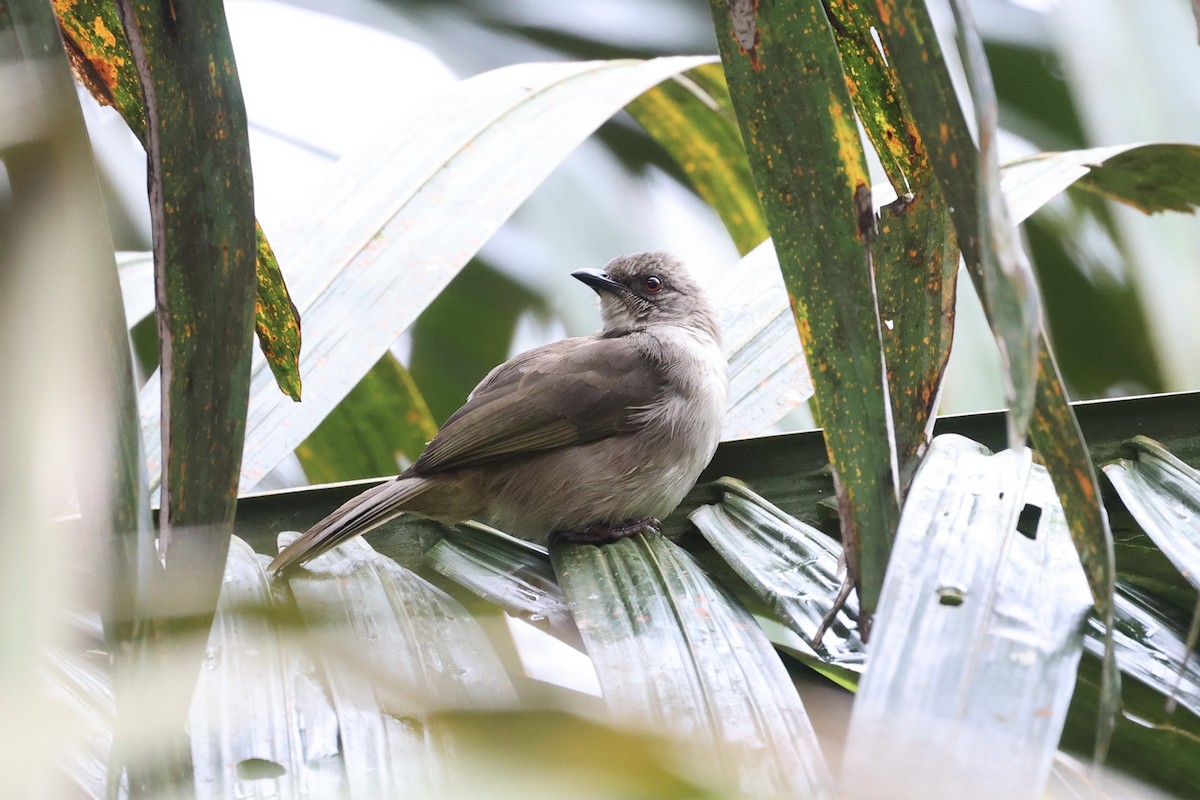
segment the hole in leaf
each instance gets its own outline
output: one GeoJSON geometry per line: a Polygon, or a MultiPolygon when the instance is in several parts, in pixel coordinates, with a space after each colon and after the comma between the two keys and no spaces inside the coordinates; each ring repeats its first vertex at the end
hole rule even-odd
{"type": "Polygon", "coordinates": [[[937,591],[940,605],[955,607],[961,606],[965,601],[967,592],[964,587],[953,585],[945,585],[938,588],[937,591]]]}
{"type": "Polygon", "coordinates": [[[237,765],[236,770],[238,778],[242,780],[250,780],[273,779],[283,776],[286,771],[282,765],[271,760],[256,758],[251,758],[240,761],[237,765]]]}
{"type": "Polygon", "coordinates": [[[1037,530],[1042,512],[1041,507],[1030,504],[1026,504],[1020,513],[1016,525],[1017,531],[1030,540],[1036,540],[1037,534],[1037,530]]]}

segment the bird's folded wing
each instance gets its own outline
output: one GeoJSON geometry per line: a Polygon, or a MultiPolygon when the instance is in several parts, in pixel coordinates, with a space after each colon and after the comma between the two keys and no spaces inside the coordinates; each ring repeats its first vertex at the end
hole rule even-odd
{"type": "Polygon", "coordinates": [[[407,474],[422,475],[562,447],[638,430],[640,411],[653,403],[667,384],[662,364],[642,354],[625,338],[582,337],[558,342],[528,352],[499,366],[481,382],[465,405],[452,415],[407,474]]]}

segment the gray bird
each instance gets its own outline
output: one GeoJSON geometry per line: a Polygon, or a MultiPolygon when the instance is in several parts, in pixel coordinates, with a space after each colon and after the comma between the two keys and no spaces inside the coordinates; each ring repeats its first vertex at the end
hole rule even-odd
{"type": "Polygon", "coordinates": [[[719,441],[727,403],[728,377],[715,313],[698,284],[676,258],[663,253],[643,253],[615,258],[602,270],[580,270],[572,274],[598,293],[603,330],[593,335],[564,339],[523,353],[493,369],[439,431],[416,462],[395,479],[359,494],[313,526],[277,556],[269,568],[278,574],[405,512],[448,523],[477,518],[524,539],[542,543],[550,537],[598,543],[659,529],[659,521],[677,506],[710,460],[719,441]]]}

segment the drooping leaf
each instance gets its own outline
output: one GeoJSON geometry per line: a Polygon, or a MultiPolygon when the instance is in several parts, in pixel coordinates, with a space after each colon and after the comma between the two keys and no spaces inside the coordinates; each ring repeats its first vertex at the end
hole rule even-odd
{"type": "Polygon", "coordinates": [[[294,401],[299,402],[301,398],[302,380],[299,370],[299,355],[301,348],[301,322],[299,313],[291,299],[278,262],[260,225],[256,221],[256,273],[255,330],[261,350],[280,389],[294,401]]]}
{"type": "MultiPolygon", "coordinates": [[[[1099,502],[1099,488],[1091,462],[1036,313],[1036,290],[1030,283],[999,192],[999,179],[994,147],[994,99],[978,39],[967,9],[955,3],[968,54],[967,60],[979,109],[981,150],[975,149],[925,4],[900,4],[892,0],[875,0],[881,26],[877,29],[913,110],[914,119],[930,149],[930,157],[952,215],[961,250],[1000,347],[1005,354],[1015,411],[1010,414],[1009,441],[1024,440],[1026,430],[1051,474],[1101,617],[1111,619],[1115,572],[1111,531],[1099,502]],[[1036,364],[1025,364],[1029,340],[1035,344],[1036,364]]],[[[1111,705],[1107,719],[1116,711],[1118,673],[1111,658],[1106,665],[1107,695],[1111,705]]],[[[1103,753],[1106,730],[1098,731],[1098,755],[1103,753]]]]}
{"type": "Polygon", "coordinates": [[[963,437],[945,435],[935,438],[912,483],[879,606],[869,665],[855,699],[843,773],[852,794],[887,795],[887,787],[904,786],[906,792],[947,797],[984,786],[998,797],[1039,796],[1046,783],[1072,695],[1090,597],[1054,489],[1045,471],[1033,465],[1029,449],[989,455],[980,445],[963,437]]]}
{"type": "Polygon", "coordinates": [[[1169,210],[1191,213],[1200,202],[1200,146],[1188,144],[1128,144],[1071,151],[1044,153],[1019,159],[1005,164],[1002,169],[1002,185],[1014,221],[1021,222],[1060,192],[1073,185],[1131,205],[1147,213],[1169,210]]]}
{"type": "MultiPolygon", "coordinates": [[[[147,118],[145,105],[134,58],[117,12],[117,5],[111,0],[74,0],[53,4],[75,76],[100,104],[113,107],[145,147],[147,118]]],[[[278,380],[279,388],[294,400],[299,400],[301,384],[298,363],[300,348],[300,321],[274,255],[260,227],[256,227],[257,276],[256,314],[255,327],[262,351],[278,380]]]]}
{"type": "Polygon", "coordinates": [[[637,536],[602,546],[567,544],[550,548],[553,564],[598,675],[608,709],[619,722],[666,735],[712,763],[723,784],[747,796],[832,797],[832,783],[807,715],[781,662],[747,612],[709,580],[688,554],[662,537],[637,536]]]}
{"type": "Polygon", "coordinates": [[[898,469],[888,410],[879,316],[868,260],[868,233],[859,225],[874,222],[873,210],[861,211],[870,194],[864,157],[839,57],[823,4],[815,1],[791,4],[727,3],[716,0],[710,5],[731,93],[812,375],[832,468],[838,480],[842,530],[851,567],[857,577],[863,614],[868,617],[876,604],[898,511],[898,469]]]}
{"type": "Polygon", "coordinates": [[[686,174],[696,191],[722,219],[739,252],[745,255],[769,236],[720,64],[706,64],[665,82],[640,96],[626,109],[652,137],[661,144],[686,174]]]}

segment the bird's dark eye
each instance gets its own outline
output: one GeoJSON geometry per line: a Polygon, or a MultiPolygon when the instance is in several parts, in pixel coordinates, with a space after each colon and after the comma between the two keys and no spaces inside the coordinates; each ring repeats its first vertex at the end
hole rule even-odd
{"type": "Polygon", "coordinates": [[[654,294],[660,292],[664,286],[662,279],[655,275],[649,275],[643,281],[643,289],[648,293],[654,294]]]}

